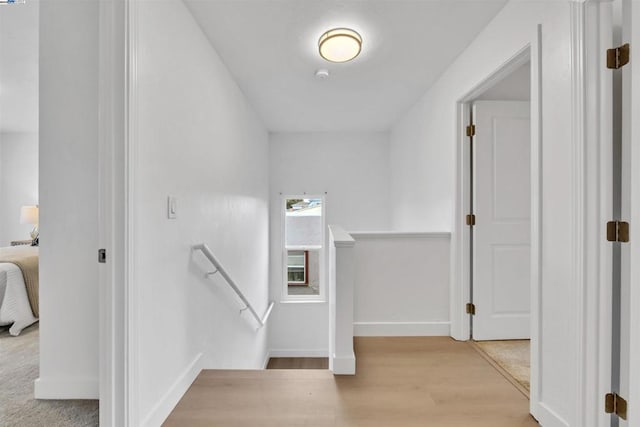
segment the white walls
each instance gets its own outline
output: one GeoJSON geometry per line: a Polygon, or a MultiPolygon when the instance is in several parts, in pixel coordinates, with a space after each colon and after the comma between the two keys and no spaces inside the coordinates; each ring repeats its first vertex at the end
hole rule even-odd
{"type": "Polygon", "coordinates": [[[397,125],[392,128],[390,139],[390,182],[391,228],[395,230],[416,231],[450,231],[453,208],[453,180],[454,172],[452,140],[442,139],[438,134],[448,131],[447,136],[456,134],[445,127],[445,123],[452,125],[451,121],[455,119],[455,105],[445,106],[431,101],[432,91],[429,91],[415,107],[411,109],[397,125]]]}
{"type": "Polygon", "coordinates": [[[542,121],[541,137],[542,151],[542,195],[541,300],[540,342],[543,350],[540,354],[540,388],[534,396],[532,409],[543,425],[577,425],[576,417],[579,400],[578,370],[575,362],[580,360],[579,342],[580,330],[576,298],[580,285],[574,278],[574,253],[570,243],[573,237],[572,229],[566,225],[573,223],[573,194],[571,165],[575,164],[571,134],[572,107],[570,12],[571,2],[510,2],[449,68],[441,78],[391,131],[391,165],[392,225],[400,229],[416,228],[448,230],[452,228],[455,189],[454,184],[454,144],[458,143],[456,103],[525,46],[537,39],[537,26],[541,23],[542,121]]]}
{"type": "Polygon", "coordinates": [[[20,208],[24,205],[38,205],[38,133],[20,133],[0,133],[0,247],[9,245],[10,241],[30,239],[30,235],[33,225],[25,224],[20,224],[20,208]]]}
{"type": "Polygon", "coordinates": [[[240,302],[219,275],[207,280],[205,273],[211,270],[200,253],[192,253],[191,246],[202,241],[207,244],[260,314],[266,309],[268,300],[268,134],[219,58],[182,2],[178,0],[138,2],[137,65],[137,107],[133,114],[138,133],[134,182],[134,284],[137,288],[139,345],[138,350],[139,411],[141,424],[156,425],[161,423],[201,368],[262,368],[266,354],[267,328],[256,330],[258,324],[246,313],[239,315],[240,302]],[[167,195],[177,197],[177,219],[167,220],[167,195]]]}
{"type": "Polygon", "coordinates": [[[39,16],[39,1],[27,1],[21,4],[17,4],[0,7],[0,133],[23,133],[38,132],[38,94],[39,16]]]}
{"type": "Polygon", "coordinates": [[[38,102],[39,2],[32,1],[22,4],[0,7],[0,247],[9,245],[9,241],[29,239],[32,225],[20,225],[19,220],[21,206],[38,204],[38,102]]]}
{"type": "Polygon", "coordinates": [[[449,336],[449,279],[450,235],[446,233],[398,233],[394,232],[368,233],[351,232],[351,236],[355,239],[354,258],[355,267],[354,312],[354,336],[449,336]]]}
{"type": "Polygon", "coordinates": [[[270,135],[270,146],[271,240],[270,282],[271,296],[276,302],[272,318],[270,345],[275,354],[326,355],[328,340],[328,303],[280,303],[282,290],[281,205],[281,195],[296,195],[306,193],[312,195],[325,195],[325,221],[327,225],[335,224],[350,230],[387,230],[389,226],[389,192],[388,133],[276,133],[270,135]]]}
{"type": "Polygon", "coordinates": [[[98,2],[78,0],[66,1],[42,0],[40,18],[40,226],[41,233],[40,262],[40,377],[36,384],[36,397],[51,398],[98,398],[98,311],[98,267],[97,260],[98,236],[98,2]]]}

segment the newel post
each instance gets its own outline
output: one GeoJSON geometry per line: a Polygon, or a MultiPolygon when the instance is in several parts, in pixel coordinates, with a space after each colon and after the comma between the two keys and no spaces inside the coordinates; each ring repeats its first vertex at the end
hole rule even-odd
{"type": "Polygon", "coordinates": [[[330,307],[329,356],[329,368],[335,375],[355,375],[356,364],[353,343],[354,297],[355,270],[354,265],[354,251],[355,241],[352,236],[339,226],[329,226],[330,238],[329,275],[330,279],[329,296],[330,307]]]}

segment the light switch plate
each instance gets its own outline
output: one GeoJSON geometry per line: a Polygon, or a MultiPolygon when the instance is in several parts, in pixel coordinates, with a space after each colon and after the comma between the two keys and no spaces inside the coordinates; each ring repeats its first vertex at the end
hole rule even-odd
{"type": "Polygon", "coordinates": [[[167,208],[168,218],[169,219],[176,219],[177,217],[177,201],[176,197],[172,196],[168,196],[167,208]]]}

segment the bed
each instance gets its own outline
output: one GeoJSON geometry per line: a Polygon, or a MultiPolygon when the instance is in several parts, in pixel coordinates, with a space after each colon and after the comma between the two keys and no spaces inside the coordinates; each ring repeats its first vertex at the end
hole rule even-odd
{"type": "Polygon", "coordinates": [[[9,331],[10,335],[17,336],[25,328],[38,321],[39,312],[38,289],[38,247],[24,246],[0,248],[0,326],[10,326],[9,331]]]}

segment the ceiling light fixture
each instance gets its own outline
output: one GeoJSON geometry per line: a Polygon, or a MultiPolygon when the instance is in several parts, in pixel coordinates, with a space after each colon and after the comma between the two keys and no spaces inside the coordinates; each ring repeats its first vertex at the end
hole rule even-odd
{"type": "Polygon", "coordinates": [[[346,28],[336,28],[325,32],[320,38],[318,43],[319,53],[324,59],[331,62],[340,63],[349,61],[358,56],[361,51],[362,43],[362,37],[354,30],[346,28]]]}

